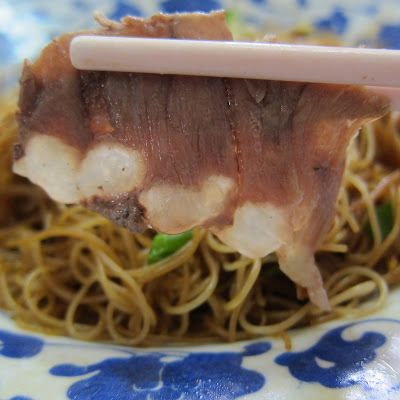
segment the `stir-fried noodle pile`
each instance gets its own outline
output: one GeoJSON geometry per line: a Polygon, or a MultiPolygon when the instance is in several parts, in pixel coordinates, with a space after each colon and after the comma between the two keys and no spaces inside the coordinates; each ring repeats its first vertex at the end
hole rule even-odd
{"type": "Polygon", "coordinates": [[[400,170],[396,170],[399,122],[399,116],[392,114],[372,125],[365,126],[352,143],[348,153],[348,163],[338,201],[336,217],[329,233],[316,256],[332,306],[332,313],[321,313],[307,301],[297,301],[295,285],[280,272],[274,254],[255,260],[248,259],[219,242],[213,235],[203,229],[195,229],[189,241],[170,255],[149,265],[147,261],[155,232],[132,234],[82,207],[58,204],[50,200],[42,190],[11,172],[12,147],[16,140],[17,129],[12,105],[1,104],[0,147],[0,306],[11,310],[20,327],[87,340],[109,340],[126,345],[159,344],[164,342],[234,340],[261,335],[285,334],[292,327],[314,324],[343,315],[361,316],[379,309],[385,303],[389,285],[399,282],[400,228],[400,170]],[[382,155],[393,164],[378,161],[382,155]]]}

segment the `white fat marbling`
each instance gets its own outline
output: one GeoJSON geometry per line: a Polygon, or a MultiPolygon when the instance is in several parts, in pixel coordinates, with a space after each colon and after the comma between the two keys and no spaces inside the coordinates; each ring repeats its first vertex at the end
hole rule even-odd
{"type": "Polygon", "coordinates": [[[291,230],[288,224],[287,210],[281,207],[277,207],[271,204],[267,203],[263,205],[253,204],[249,202],[237,209],[234,216],[234,222],[233,226],[219,230],[213,230],[220,240],[241,253],[251,258],[259,258],[277,250],[284,244],[290,234],[291,230]]]}
{"type": "Polygon", "coordinates": [[[139,202],[147,209],[147,219],[154,228],[159,231],[170,234],[180,233],[196,226],[200,226],[209,219],[217,216],[222,212],[228,195],[234,190],[235,184],[233,180],[227,177],[220,175],[214,175],[205,180],[201,190],[191,189],[176,185],[157,184],[147,191],[142,193],[139,198],[139,202]]]}
{"type": "Polygon", "coordinates": [[[26,177],[43,188],[54,200],[66,203],[76,203],[96,195],[105,198],[117,195],[132,190],[140,184],[145,174],[145,167],[141,153],[118,144],[110,143],[99,143],[82,158],[82,154],[75,148],[64,143],[59,139],[52,136],[37,134],[30,139],[25,148],[25,155],[14,163],[13,169],[15,173],[26,177]]]}

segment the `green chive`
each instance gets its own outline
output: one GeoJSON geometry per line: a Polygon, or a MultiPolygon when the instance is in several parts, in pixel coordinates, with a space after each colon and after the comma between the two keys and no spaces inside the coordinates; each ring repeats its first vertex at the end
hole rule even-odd
{"type": "Polygon", "coordinates": [[[149,252],[148,261],[147,260],[148,265],[155,263],[171,255],[181,248],[192,239],[193,235],[193,231],[189,230],[180,234],[174,235],[169,235],[160,233],[156,234],[154,238],[149,252]]]}
{"type": "MultiPolygon", "coordinates": [[[[392,202],[388,201],[382,205],[376,206],[376,211],[378,222],[382,237],[382,239],[385,239],[393,229],[394,221],[394,212],[392,202]]],[[[372,238],[374,237],[370,221],[368,221],[365,229],[368,235],[372,238]]]]}

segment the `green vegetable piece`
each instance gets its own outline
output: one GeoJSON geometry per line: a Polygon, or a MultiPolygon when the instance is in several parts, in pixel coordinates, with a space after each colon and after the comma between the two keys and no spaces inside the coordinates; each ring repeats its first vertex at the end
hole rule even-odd
{"type": "Polygon", "coordinates": [[[156,234],[154,238],[149,252],[148,261],[147,260],[148,265],[153,264],[169,256],[174,253],[182,247],[192,239],[193,235],[193,231],[189,230],[180,234],[174,235],[169,235],[160,233],[156,234]]]}
{"type": "MultiPolygon", "coordinates": [[[[383,239],[385,239],[393,229],[394,221],[394,214],[392,202],[388,201],[382,205],[376,207],[377,218],[381,233],[383,239]]],[[[373,233],[370,221],[368,221],[365,229],[368,235],[373,239],[373,233]]]]}
{"type": "Polygon", "coordinates": [[[236,12],[232,10],[226,10],[226,23],[228,24],[237,19],[238,19],[238,17],[237,12],[236,12]]]}

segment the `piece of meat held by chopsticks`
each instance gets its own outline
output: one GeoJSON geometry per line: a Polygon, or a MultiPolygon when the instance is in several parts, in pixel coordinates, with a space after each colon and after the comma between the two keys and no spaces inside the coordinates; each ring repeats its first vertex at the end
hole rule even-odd
{"type": "MultiPolygon", "coordinates": [[[[388,113],[390,103],[386,98],[372,94],[363,87],[259,80],[120,72],[83,71],[75,69],[70,62],[69,47],[74,34],[64,34],[48,45],[34,64],[26,62],[22,73],[18,116],[20,141],[15,150],[14,171],[41,185],[57,202],[80,203],[137,233],[151,227],[162,233],[176,234],[197,226],[207,227],[225,243],[247,256],[257,258],[276,251],[283,272],[307,292],[312,302],[323,309],[330,309],[320,274],[314,260],[314,253],[322,242],[332,223],[336,201],[343,174],[347,146],[361,126],[388,113]]],[[[196,39],[231,41],[232,36],[226,25],[223,11],[209,14],[156,15],[147,19],[125,17],[120,24],[96,17],[104,29],[78,33],[93,35],[196,39]]]]}

